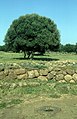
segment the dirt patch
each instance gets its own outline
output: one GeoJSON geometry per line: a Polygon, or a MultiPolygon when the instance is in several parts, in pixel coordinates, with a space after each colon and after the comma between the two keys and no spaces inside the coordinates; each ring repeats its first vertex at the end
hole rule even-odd
{"type": "Polygon", "coordinates": [[[67,118],[72,119],[76,119],[77,117],[77,96],[74,96],[64,95],[60,98],[56,99],[51,98],[41,97],[40,96],[32,99],[27,100],[25,99],[26,100],[22,103],[15,106],[11,107],[1,110],[0,111],[0,119],[69,119],[67,118]]]}

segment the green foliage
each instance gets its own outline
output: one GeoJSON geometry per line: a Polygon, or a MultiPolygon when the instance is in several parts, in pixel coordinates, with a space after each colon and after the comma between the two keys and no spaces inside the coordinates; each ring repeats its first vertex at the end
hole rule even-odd
{"type": "Polygon", "coordinates": [[[0,51],[6,51],[6,49],[5,45],[1,46],[0,47],[0,51]]]}
{"type": "Polygon", "coordinates": [[[68,44],[64,45],[60,45],[60,51],[62,52],[66,52],[71,53],[72,52],[76,52],[76,47],[75,49],[76,46],[72,44],[68,44]]]}
{"type": "Polygon", "coordinates": [[[29,59],[30,55],[32,55],[33,57],[34,52],[40,52],[45,53],[46,50],[53,50],[53,51],[58,49],[59,48],[60,40],[60,35],[56,25],[51,19],[37,15],[38,14],[32,14],[28,15],[22,16],[15,20],[13,22],[8,30],[4,41],[6,46],[8,50],[17,51],[18,51],[22,50],[24,53],[24,57],[26,57],[26,52],[28,56],[29,59]]]}
{"type": "Polygon", "coordinates": [[[77,55],[77,44],[76,42],[75,49],[77,55]]]}

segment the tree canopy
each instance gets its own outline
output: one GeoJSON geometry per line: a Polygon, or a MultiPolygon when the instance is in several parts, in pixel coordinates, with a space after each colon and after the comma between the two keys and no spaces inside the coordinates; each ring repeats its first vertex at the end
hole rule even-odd
{"type": "Polygon", "coordinates": [[[8,30],[6,34],[4,42],[5,42],[5,46],[6,46],[8,50],[17,51],[18,51],[22,50],[24,53],[24,58],[27,52],[28,57],[35,52],[41,52],[43,53],[48,50],[54,51],[58,49],[60,44],[60,34],[58,28],[57,30],[57,26],[54,22],[54,21],[49,18],[48,18],[41,16],[40,16],[36,14],[26,14],[28,15],[21,16],[17,19],[13,21],[8,30]]]}
{"type": "Polygon", "coordinates": [[[60,48],[61,53],[62,52],[66,52],[71,53],[72,52],[76,52],[76,45],[71,44],[67,44],[65,45],[61,45],[60,48]]]}

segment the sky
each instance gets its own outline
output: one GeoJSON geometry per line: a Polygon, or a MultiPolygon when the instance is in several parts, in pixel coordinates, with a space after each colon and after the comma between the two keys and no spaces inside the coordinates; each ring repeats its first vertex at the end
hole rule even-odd
{"type": "Polygon", "coordinates": [[[54,21],[57,25],[57,27],[59,30],[61,37],[60,39],[62,44],[64,44],[64,45],[69,43],[72,44],[76,44],[77,42],[77,0],[0,0],[0,13],[1,11],[0,16],[0,45],[4,45],[4,42],[3,41],[7,32],[8,28],[9,28],[13,21],[13,20],[17,19],[21,16],[23,15],[35,13],[40,15],[43,16],[47,17],[54,21]]]}

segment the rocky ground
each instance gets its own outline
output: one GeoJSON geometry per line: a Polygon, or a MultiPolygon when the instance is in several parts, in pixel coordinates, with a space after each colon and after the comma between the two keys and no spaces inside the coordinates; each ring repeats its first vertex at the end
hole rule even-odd
{"type": "Polygon", "coordinates": [[[28,79],[36,78],[42,80],[46,81],[51,80],[55,80],[61,82],[73,82],[73,83],[77,82],[77,64],[76,62],[64,61],[48,62],[40,62],[38,63],[33,61],[29,63],[28,62],[26,63],[22,63],[18,64],[14,63],[4,64],[5,63],[0,63],[0,79],[25,79],[25,80],[28,79]]]}
{"type": "Polygon", "coordinates": [[[10,63],[8,64],[0,63],[0,119],[69,119],[77,119],[77,63],[75,62],[66,61],[46,62],[36,62],[32,61],[31,63],[19,63],[21,64],[15,63],[10,63]]]}

